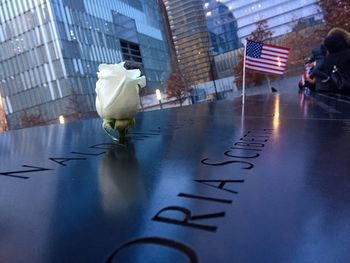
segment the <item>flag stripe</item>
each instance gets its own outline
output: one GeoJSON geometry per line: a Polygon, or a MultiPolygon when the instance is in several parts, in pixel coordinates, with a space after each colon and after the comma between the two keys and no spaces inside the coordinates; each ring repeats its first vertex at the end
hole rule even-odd
{"type": "Polygon", "coordinates": [[[283,54],[276,52],[270,51],[263,49],[262,52],[262,54],[276,56],[274,57],[288,58],[288,54],[283,54]]]}
{"type": "Polygon", "coordinates": [[[284,72],[285,68],[276,67],[268,65],[262,65],[257,63],[251,62],[247,62],[246,65],[250,65],[251,66],[264,68],[278,71],[283,72],[284,72]]]}
{"type": "Polygon", "coordinates": [[[289,50],[279,48],[273,47],[269,47],[269,46],[265,44],[264,49],[277,52],[280,53],[289,54],[289,50]]]}
{"type": "Polygon", "coordinates": [[[269,47],[280,49],[287,51],[288,51],[288,54],[290,52],[290,48],[283,47],[270,44],[264,44],[264,46],[269,47]]]}
{"type": "Polygon", "coordinates": [[[283,72],[275,71],[276,70],[265,69],[260,67],[256,67],[248,65],[246,65],[246,68],[252,69],[254,70],[266,72],[275,74],[279,75],[283,75],[283,72]]]}
{"type": "MultiPolygon", "coordinates": [[[[276,57],[264,55],[261,55],[261,58],[273,61],[277,61],[276,57]]],[[[282,58],[280,58],[280,61],[282,62],[286,62],[289,60],[282,58]]]]}
{"type": "Polygon", "coordinates": [[[285,67],[286,65],[286,63],[283,63],[281,60],[280,62],[275,60],[265,59],[259,59],[247,57],[247,61],[260,62],[265,64],[276,65],[274,66],[285,67]]]}
{"type": "Polygon", "coordinates": [[[282,72],[284,72],[284,68],[276,67],[268,65],[263,65],[261,64],[248,61],[247,60],[246,65],[247,65],[255,67],[260,67],[265,69],[274,70],[280,72],[284,73],[282,72]]]}

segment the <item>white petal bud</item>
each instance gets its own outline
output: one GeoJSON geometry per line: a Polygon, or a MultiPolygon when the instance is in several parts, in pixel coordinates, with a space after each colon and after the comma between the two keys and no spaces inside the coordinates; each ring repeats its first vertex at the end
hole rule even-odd
{"type": "Polygon", "coordinates": [[[117,64],[102,64],[99,66],[98,79],[95,90],[97,94],[96,101],[96,109],[100,117],[104,119],[113,119],[122,120],[134,118],[138,111],[139,107],[139,100],[138,93],[139,87],[145,87],[146,81],[144,76],[140,77],[141,73],[139,69],[128,70],[124,68],[124,62],[117,64]]]}

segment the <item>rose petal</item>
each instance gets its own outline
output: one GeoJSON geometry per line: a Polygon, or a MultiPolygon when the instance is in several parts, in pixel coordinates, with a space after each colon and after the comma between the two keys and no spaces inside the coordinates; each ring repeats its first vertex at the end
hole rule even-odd
{"type": "Polygon", "coordinates": [[[142,88],[146,86],[146,80],[145,76],[142,76],[137,79],[138,83],[136,84],[139,84],[141,87],[142,88]]]}
{"type": "Polygon", "coordinates": [[[141,72],[139,69],[130,69],[132,70],[127,70],[127,74],[129,78],[134,79],[138,78],[139,76],[140,78],[141,72]]]}

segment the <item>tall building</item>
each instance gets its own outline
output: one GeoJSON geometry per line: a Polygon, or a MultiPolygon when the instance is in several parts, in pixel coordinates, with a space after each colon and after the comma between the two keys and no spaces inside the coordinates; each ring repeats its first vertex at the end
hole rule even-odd
{"type": "Polygon", "coordinates": [[[211,45],[214,52],[217,53],[224,53],[228,51],[236,49],[242,46],[237,33],[238,29],[236,19],[231,11],[228,6],[221,2],[216,0],[209,0],[204,3],[204,8],[206,16],[209,34],[210,34],[211,45]]]}
{"type": "Polygon", "coordinates": [[[44,123],[56,122],[61,115],[67,118],[73,118],[90,116],[95,113],[95,85],[97,78],[96,74],[99,63],[118,63],[125,59],[140,67],[147,78],[148,90],[161,87],[169,71],[168,56],[163,38],[158,6],[156,0],[57,0],[0,0],[0,92],[9,127],[16,128],[24,126],[26,121],[35,119],[38,123],[44,123]]]}
{"type": "Polygon", "coordinates": [[[225,23],[230,23],[230,21],[237,25],[238,35],[241,41],[241,42],[256,29],[256,22],[259,20],[266,19],[270,30],[273,32],[273,36],[279,36],[291,31],[294,24],[301,19],[309,19],[310,21],[321,20],[322,18],[318,4],[317,5],[318,0],[266,0],[203,0],[203,6],[207,17],[209,21],[216,18],[220,20],[220,16],[225,17],[225,23]],[[221,8],[222,12],[217,12],[218,5],[225,7],[221,8]]]}
{"type": "Polygon", "coordinates": [[[180,69],[190,84],[194,84],[208,81],[211,77],[210,72],[210,58],[209,49],[210,47],[208,31],[205,17],[202,0],[163,0],[166,8],[173,40],[180,69]]]}
{"type": "Polygon", "coordinates": [[[167,13],[166,7],[163,1],[164,0],[158,0],[162,22],[164,25],[164,37],[167,43],[167,48],[168,48],[170,64],[173,71],[175,71],[179,69],[175,47],[173,40],[173,37],[171,32],[169,19],[167,13]]]}

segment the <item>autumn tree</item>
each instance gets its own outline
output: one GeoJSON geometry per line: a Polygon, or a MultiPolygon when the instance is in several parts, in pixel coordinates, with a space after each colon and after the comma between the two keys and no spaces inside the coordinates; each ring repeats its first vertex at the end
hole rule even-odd
{"type": "Polygon", "coordinates": [[[168,98],[173,98],[174,96],[178,102],[179,100],[180,105],[182,105],[182,104],[188,95],[188,90],[186,78],[179,70],[177,70],[172,73],[171,73],[167,79],[167,84],[166,93],[168,98]]]}
{"type": "MultiPolygon", "coordinates": [[[[267,20],[263,19],[265,20],[260,20],[256,22],[256,28],[251,34],[248,38],[248,40],[252,40],[254,41],[267,43],[266,42],[271,39],[272,35],[272,31],[269,30],[267,20]]],[[[247,69],[246,71],[245,78],[247,84],[253,84],[258,85],[262,84],[265,78],[266,78],[266,74],[256,71],[247,69]]],[[[242,51],[238,58],[238,62],[234,67],[235,82],[237,86],[241,86],[243,81],[243,75],[244,53],[244,49],[242,49],[242,51]]]]}
{"type": "Polygon", "coordinates": [[[320,45],[323,41],[324,37],[324,25],[321,24],[302,28],[298,22],[292,27],[292,31],[284,36],[280,41],[280,45],[290,48],[291,52],[290,52],[288,61],[289,69],[291,69],[302,66],[305,58],[309,57],[313,48],[320,45]]]}
{"type": "Polygon", "coordinates": [[[322,11],[327,31],[334,27],[340,27],[346,30],[350,31],[350,1],[348,0],[318,0],[318,3],[322,11]]]}
{"type": "Polygon", "coordinates": [[[264,42],[272,38],[272,31],[268,30],[268,24],[266,19],[262,20],[260,20],[256,22],[256,28],[247,39],[259,42],[264,42]]]}
{"type": "Polygon", "coordinates": [[[6,117],[3,107],[1,97],[0,95],[0,132],[5,131],[7,130],[7,126],[6,117]]]}
{"type": "Polygon", "coordinates": [[[7,129],[7,125],[5,117],[0,117],[0,132],[8,130],[7,129]]]}

